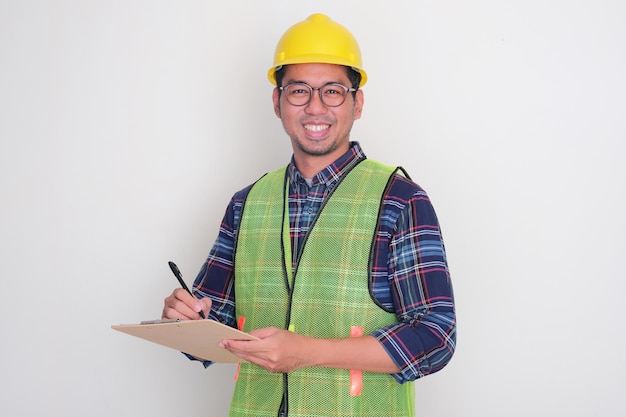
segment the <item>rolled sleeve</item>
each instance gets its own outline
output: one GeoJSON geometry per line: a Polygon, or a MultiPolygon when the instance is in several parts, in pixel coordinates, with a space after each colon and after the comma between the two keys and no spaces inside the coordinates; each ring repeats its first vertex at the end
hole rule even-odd
{"type": "Polygon", "coordinates": [[[398,187],[413,186],[412,195],[397,216],[393,229],[389,231],[388,250],[387,278],[390,291],[390,304],[399,319],[397,323],[378,330],[372,333],[400,369],[400,373],[392,375],[400,383],[414,380],[438,371],[447,365],[453,356],[456,345],[456,319],[452,287],[443,240],[435,212],[426,193],[418,185],[406,180],[400,180],[398,187]]]}

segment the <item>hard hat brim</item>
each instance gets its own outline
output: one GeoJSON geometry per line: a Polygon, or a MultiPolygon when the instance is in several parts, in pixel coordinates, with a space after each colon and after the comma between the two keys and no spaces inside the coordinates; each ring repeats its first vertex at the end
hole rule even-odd
{"type": "MultiPolygon", "coordinates": [[[[302,59],[292,60],[294,62],[286,62],[279,66],[271,67],[268,72],[268,78],[271,83],[276,86],[275,72],[281,68],[286,65],[290,65],[308,63],[315,63],[332,64],[336,65],[347,66],[341,62],[328,62],[331,61],[336,61],[331,58],[327,57],[315,56],[317,57],[310,57],[310,60],[303,61],[302,59]]],[[[366,72],[362,69],[354,67],[349,67],[361,74],[361,79],[358,87],[363,87],[367,80],[367,76],[366,72]]]]}

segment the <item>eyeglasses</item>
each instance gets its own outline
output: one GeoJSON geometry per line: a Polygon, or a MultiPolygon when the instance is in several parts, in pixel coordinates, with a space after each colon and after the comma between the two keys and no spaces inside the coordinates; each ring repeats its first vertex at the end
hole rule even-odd
{"type": "Polygon", "coordinates": [[[343,104],[349,92],[355,92],[356,88],[350,88],[338,83],[328,83],[319,88],[315,88],[305,83],[297,82],[299,83],[292,83],[278,88],[285,94],[287,100],[291,105],[298,106],[302,106],[306,105],[311,101],[314,90],[318,90],[321,102],[326,106],[332,107],[336,107],[343,104]]]}

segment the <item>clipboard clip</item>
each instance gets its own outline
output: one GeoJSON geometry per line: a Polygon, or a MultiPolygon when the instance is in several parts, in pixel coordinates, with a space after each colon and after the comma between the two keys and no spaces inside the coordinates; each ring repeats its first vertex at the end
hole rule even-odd
{"type": "Polygon", "coordinates": [[[181,320],[177,318],[175,319],[168,319],[150,320],[142,321],[138,324],[143,325],[156,324],[169,323],[178,322],[181,320]]]}

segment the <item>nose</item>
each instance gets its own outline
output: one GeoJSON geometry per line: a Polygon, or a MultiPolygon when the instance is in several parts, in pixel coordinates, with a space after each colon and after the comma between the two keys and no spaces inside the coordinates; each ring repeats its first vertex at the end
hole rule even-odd
{"type": "Polygon", "coordinates": [[[317,114],[326,112],[327,108],[322,101],[321,96],[321,88],[312,88],[311,96],[310,100],[305,107],[305,111],[308,113],[317,114]]]}

